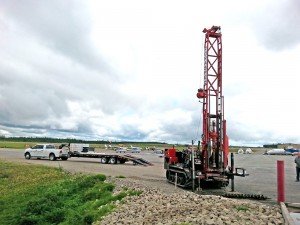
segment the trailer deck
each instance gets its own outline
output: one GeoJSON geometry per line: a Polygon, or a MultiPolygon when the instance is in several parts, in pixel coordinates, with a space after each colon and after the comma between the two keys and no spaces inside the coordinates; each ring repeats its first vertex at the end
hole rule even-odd
{"type": "Polygon", "coordinates": [[[99,158],[101,159],[101,163],[106,164],[124,164],[124,163],[129,161],[133,162],[133,165],[139,165],[146,166],[153,165],[152,163],[142,158],[133,156],[129,154],[120,154],[108,153],[88,152],[76,152],[69,151],[70,157],[76,157],[81,158],[79,157],[86,158],[99,158]]]}

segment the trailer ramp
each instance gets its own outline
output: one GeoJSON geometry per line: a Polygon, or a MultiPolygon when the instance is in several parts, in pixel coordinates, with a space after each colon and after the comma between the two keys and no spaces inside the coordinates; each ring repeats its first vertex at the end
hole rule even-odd
{"type": "Polygon", "coordinates": [[[142,158],[137,157],[127,154],[122,156],[124,157],[122,158],[126,158],[128,161],[132,161],[135,164],[146,166],[153,165],[152,163],[142,158]]]}

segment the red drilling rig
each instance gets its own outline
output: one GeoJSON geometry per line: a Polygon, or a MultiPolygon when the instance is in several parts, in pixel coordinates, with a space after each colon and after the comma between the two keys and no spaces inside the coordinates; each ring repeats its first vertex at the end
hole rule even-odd
{"type": "Polygon", "coordinates": [[[193,142],[191,148],[182,151],[178,151],[174,148],[170,149],[165,149],[165,162],[166,176],[169,182],[185,188],[198,186],[201,187],[224,187],[228,185],[230,179],[234,180],[234,175],[242,176],[246,176],[245,169],[239,168],[234,169],[233,154],[231,158],[231,167],[228,167],[228,157],[229,153],[228,142],[228,138],[226,132],[226,121],[224,118],[224,97],[222,94],[222,39],[221,28],[218,26],[213,26],[209,29],[204,29],[205,36],[204,47],[204,83],[203,88],[198,89],[197,97],[198,97],[203,106],[202,113],[203,126],[202,130],[201,145],[200,147],[200,140],[197,147],[193,142]]]}

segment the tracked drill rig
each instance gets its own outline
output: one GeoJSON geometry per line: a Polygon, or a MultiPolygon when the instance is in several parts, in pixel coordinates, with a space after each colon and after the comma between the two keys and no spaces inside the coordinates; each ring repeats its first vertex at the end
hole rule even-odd
{"type": "Polygon", "coordinates": [[[197,147],[192,143],[191,147],[183,151],[179,151],[175,149],[165,149],[165,162],[166,176],[169,182],[185,188],[198,186],[201,187],[224,187],[228,185],[230,179],[233,179],[234,175],[246,176],[244,168],[238,168],[234,171],[233,155],[232,154],[231,166],[228,168],[228,156],[229,154],[228,139],[226,132],[226,121],[224,118],[224,97],[222,93],[222,39],[221,28],[218,26],[213,26],[209,29],[204,29],[205,36],[204,47],[204,81],[203,88],[198,88],[197,96],[202,106],[202,127],[201,146],[199,141],[197,147]]]}

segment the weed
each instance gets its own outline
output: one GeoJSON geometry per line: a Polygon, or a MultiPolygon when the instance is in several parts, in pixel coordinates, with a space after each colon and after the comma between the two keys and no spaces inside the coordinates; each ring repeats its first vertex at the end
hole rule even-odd
{"type": "Polygon", "coordinates": [[[244,206],[238,206],[235,208],[239,211],[244,211],[245,212],[249,210],[249,208],[244,206]]]}
{"type": "Polygon", "coordinates": [[[123,189],[125,191],[129,190],[129,188],[125,186],[121,189],[123,189]]]}
{"type": "Polygon", "coordinates": [[[127,178],[125,176],[121,175],[117,176],[114,178],[127,178]]]}
{"type": "Polygon", "coordinates": [[[136,196],[134,195],[138,196],[144,192],[140,191],[129,191],[128,194],[130,196],[136,196]]]}

